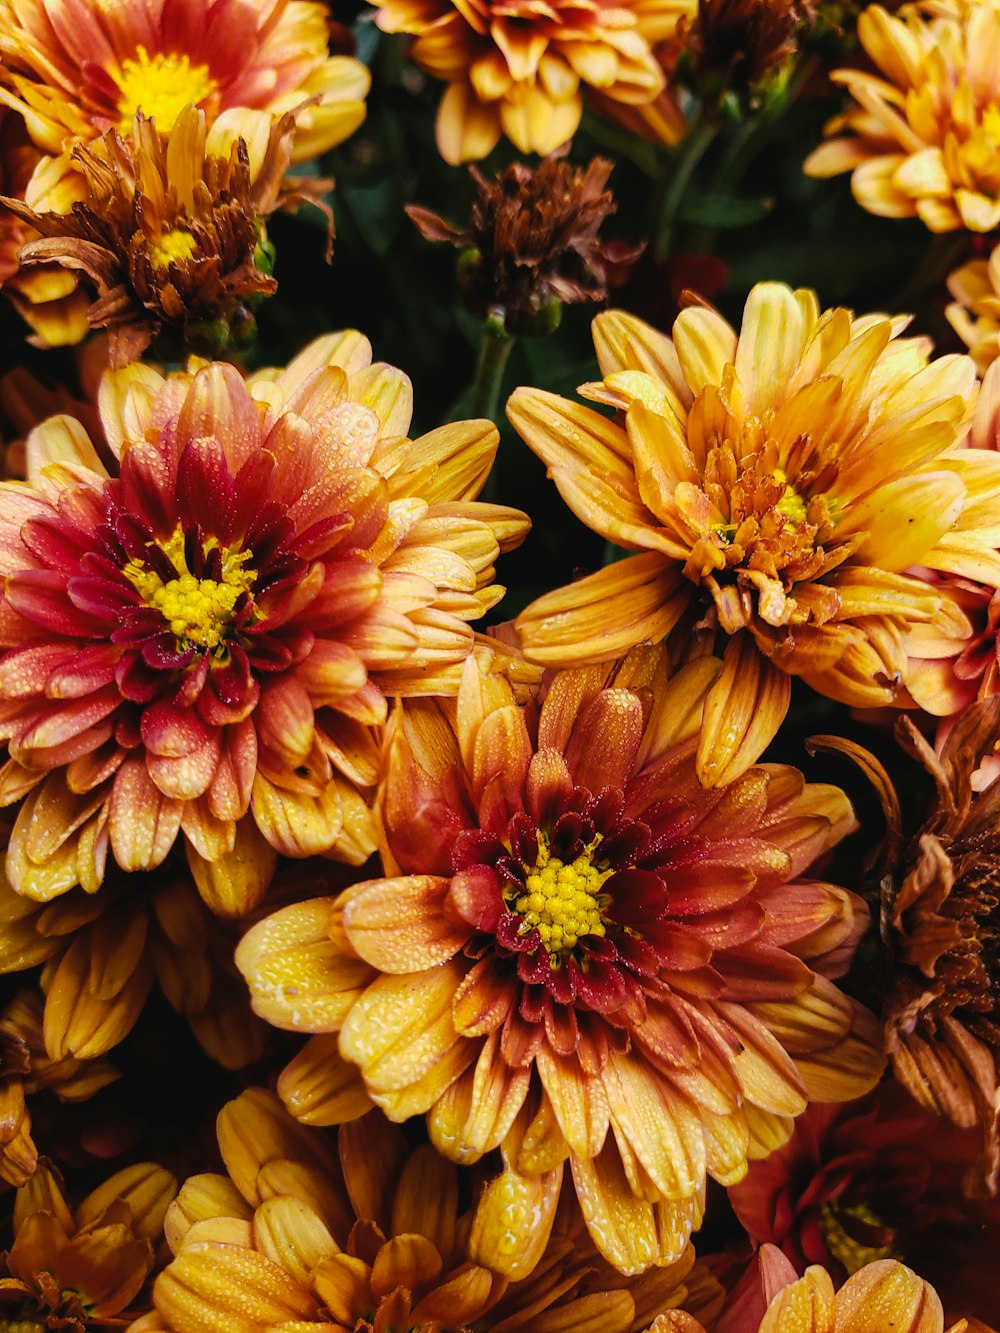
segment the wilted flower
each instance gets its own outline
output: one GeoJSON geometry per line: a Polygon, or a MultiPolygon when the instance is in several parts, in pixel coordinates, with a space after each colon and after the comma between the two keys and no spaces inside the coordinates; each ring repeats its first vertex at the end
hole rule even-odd
{"type": "Polygon", "coordinates": [[[616,209],[611,191],[605,188],[613,164],[595,157],[585,170],[551,156],[533,170],[517,162],[488,182],[474,167],[469,169],[477,194],[468,226],[457,228],[426,208],[411,204],[405,209],[427,240],[447,242],[461,249],[459,282],[465,306],[482,321],[493,320],[499,333],[514,335],[548,332],[558,320],[561,305],[606,299],[609,266],[633,261],[640,249],[598,240],[598,232],[605,218],[616,209]]]}
{"type": "Polygon", "coordinates": [[[947,306],[945,312],[949,322],[968,347],[980,373],[984,374],[990,365],[1000,354],[1000,247],[995,247],[987,259],[975,259],[954,271],[947,279],[947,286],[954,301],[947,306]]]}
{"type": "MultiPolygon", "coordinates": [[[[945,1333],[945,1320],[941,1300],[930,1285],[909,1268],[892,1259],[877,1260],[858,1270],[836,1293],[830,1275],[819,1265],[809,1267],[800,1278],[788,1260],[770,1245],[765,1245],[732,1296],[720,1321],[713,1327],[717,1333],[890,1333],[945,1333]]],[[[994,1333],[974,1318],[961,1318],[947,1333],[994,1333]]],[[[678,1333],[705,1333],[700,1323],[677,1324],[678,1333]]],[[[661,1333],[655,1325],[650,1333],[661,1333]]]]}
{"type": "Polygon", "coordinates": [[[595,318],[594,335],[603,381],[581,387],[581,394],[624,411],[623,423],[543,391],[520,387],[507,404],[511,422],[545,463],[565,500],[580,518],[608,541],[638,553],[537,599],[515,621],[528,657],[545,664],[597,662],[640,642],[693,633],[726,639],[724,671],[708,696],[698,758],[698,775],[707,786],[725,782],[755,761],[775,734],[787,710],[792,675],[826,696],[860,708],[900,703],[908,665],[905,635],[938,615],[942,601],[927,581],[904,572],[915,564],[980,577],[984,560],[997,561],[992,541],[1000,492],[1000,458],[952,449],[972,411],[977,388],[972,361],[951,355],[929,363],[926,342],[897,338],[907,321],[837,309],[821,313],[814,293],[763,282],[750,291],[739,334],[713,310],[695,305],[681,312],[669,339],[633,317],[613,311],[595,318]]]}
{"type": "Polygon", "coordinates": [[[96,1188],[73,1211],[69,1207],[55,1173],[41,1166],[28,1184],[18,1190],[13,1213],[13,1240],[0,1259],[0,1320],[5,1328],[35,1333],[56,1330],[78,1333],[128,1322],[130,1305],[144,1284],[154,1262],[151,1240],[159,1234],[166,1210],[176,1191],[176,1182],[168,1172],[152,1163],[141,1163],[116,1173],[96,1188]]]}
{"type": "Polygon", "coordinates": [[[703,695],[720,664],[701,658],[667,682],[664,650],[649,648],[607,668],[561,672],[551,679],[540,710],[518,707],[506,682],[469,661],[455,709],[418,701],[393,715],[379,805],[385,832],[383,859],[392,877],[354,885],[338,898],[289,906],[250,929],[236,953],[259,1014],[277,1026],[317,1034],[281,1077],[278,1089],[294,1113],[329,1123],[350,1117],[339,1090],[360,1072],[372,1100],[394,1121],[426,1113],[431,1138],[444,1155],[467,1164],[500,1147],[506,1167],[480,1201],[472,1253],[483,1263],[517,1273],[550,1224],[568,1157],[577,1196],[596,1247],[623,1273],[678,1259],[700,1217],[707,1174],[729,1184],[784,1138],[810,1099],[843,1100],[873,1085],[882,1063],[870,1040],[873,1021],[828,980],[845,969],[866,920],[859,901],[842,889],[800,876],[852,826],[851,806],[837,788],[807,785],[793,768],[755,768],[723,792],[704,792],[694,773],[695,734],[703,695]]]}
{"type": "Polygon", "coordinates": [[[751,1164],[747,1177],[728,1192],[739,1219],[754,1242],[777,1244],[801,1274],[810,1263],[826,1268],[837,1283],[877,1258],[899,1258],[927,1276],[949,1308],[986,1317],[995,1312],[995,1276],[986,1260],[1000,1238],[1000,1211],[975,1204],[962,1194],[962,1176],[978,1150],[975,1133],[949,1130],[891,1080],[859,1103],[837,1106],[813,1105],[797,1120],[790,1140],[764,1161],[751,1164]]]}
{"type": "Polygon", "coordinates": [[[526,1280],[511,1283],[465,1255],[470,1220],[460,1200],[460,1171],[425,1144],[411,1149],[401,1131],[374,1112],[341,1127],[336,1139],[298,1125],[268,1092],[253,1088],[223,1108],[218,1121],[219,1145],[229,1176],[203,1175],[188,1179],[167,1215],[165,1230],[175,1258],[154,1284],[155,1313],[134,1328],[194,1333],[223,1325],[240,1333],[289,1328],[292,1320],[336,1333],[402,1329],[440,1333],[528,1333],[552,1333],[571,1328],[581,1333],[633,1333],[662,1311],[683,1303],[694,1255],[689,1246],[677,1263],[630,1282],[610,1271],[577,1236],[556,1233],[542,1247],[538,1262],[526,1280]]]}
{"type": "Polygon", "coordinates": [[[23,798],[10,840],[6,869],[14,890],[44,902],[79,884],[93,893],[103,880],[107,849],[126,871],[155,868],[182,834],[198,888],[214,911],[239,917],[262,897],[279,852],[296,857],[327,853],[359,865],[375,850],[367,797],[378,770],[377,728],[385,718],[386,694],[453,693],[474,640],[470,624],[502,595],[492,581],[498,549],[521,540],[528,522],[518,511],[473,503],[492,462],[498,434],[490,423],[462,421],[410,442],[411,389],[401,371],[370,363],[371,347],[359,334],[320,338],[282,371],[261,372],[250,385],[228,364],[210,364],[165,378],[140,363],[105,376],[99,397],[113,477],[76,420],[56,417],[31,433],[27,449],[29,481],[0,487],[0,545],[5,583],[0,620],[2,727],[11,755],[0,776],[0,796],[8,804],[23,798]]]}
{"type": "MultiPolygon", "coordinates": [[[[216,353],[248,343],[254,331],[253,304],[276,289],[274,280],[258,266],[259,222],[276,207],[278,188],[288,162],[294,126],[290,117],[274,126],[256,186],[251,185],[248,146],[240,139],[223,157],[206,153],[205,115],[190,105],[181,112],[167,142],[141,114],[136,115],[130,146],[114,129],[92,144],[75,148],[73,156],[85,180],[85,196],[67,213],[39,213],[11,197],[2,202],[45,239],[30,241],[19,252],[20,272],[30,274],[39,264],[79,275],[97,295],[86,311],[90,327],[108,329],[111,366],[120,368],[141,355],[155,338],[163,354],[178,356],[185,350],[216,353]]],[[[32,323],[34,304],[19,297],[16,285],[8,291],[21,313],[32,323]]]]}
{"type": "Polygon", "coordinates": [[[948,4],[910,4],[899,17],[873,4],[858,17],[857,31],[863,47],[885,77],[881,79],[862,69],[841,69],[831,76],[853,96],[856,104],[828,124],[826,132],[838,136],[814,151],[806,161],[805,170],[815,176],[830,176],[851,170],[853,196],[868,212],[889,217],[919,217],[932,232],[945,232],[962,227],[975,232],[989,232],[1000,224],[1000,68],[993,54],[1000,42],[1000,7],[992,0],[958,0],[948,4]]]}
{"type": "Polygon", "coordinates": [[[106,1060],[80,1060],[72,1056],[53,1060],[46,1051],[43,1030],[43,1000],[40,994],[27,990],[17,993],[0,1014],[0,1179],[13,1186],[24,1185],[38,1166],[38,1153],[31,1134],[32,1122],[27,1098],[44,1091],[51,1091],[63,1102],[70,1103],[85,1100],[120,1076],[106,1060]]]}
{"type": "Polygon", "coordinates": [[[115,129],[129,134],[137,111],[154,120],[159,133],[169,132],[186,104],[204,109],[207,119],[252,144],[266,142],[270,125],[289,111],[295,115],[294,163],[310,159],[351,135],[363,119],[370,78],[363,64],[349,57],[328,55],[328,16],[324,6],[311,0],[162,0],[115,7],[113,23],[104,0],[0,0],[0,48],[13,89],[0,86],[0,100],[20,112],[37,147],[59,160],[53,165],[41,164],[48,178],[30,201],[38,211],[68,211],[58,197],[72,168],[71,147],[115,129]]]}
{"type": "Polygon", "coordinates": [[[650,47],[672,34],[689,0],[622,0],[613,6],[580,4],[575,0],[555,0],[541,7],[532,0],[512,0],[499,8],[486,0],[374,0],[379,26],[385,31],[413,34],[411,56],[415,63],[449,84],[437,115],[437,144],[444,159],[453,164],[487,157],[504,133],[522,153],[547,153],[574,137],[582,115],[581,84],[598,90],[605,99],[630,105],[650,103],[664,88],[664,75],[650,47]]]}
{"type": "Polygon", "coordinates": [[[778,89],[815,17],[815,0],[699,0],[696,16],[680,25],[688,77],[701,94],[717,100],[735,98],[750,105],[757,105],[778,89]]]}

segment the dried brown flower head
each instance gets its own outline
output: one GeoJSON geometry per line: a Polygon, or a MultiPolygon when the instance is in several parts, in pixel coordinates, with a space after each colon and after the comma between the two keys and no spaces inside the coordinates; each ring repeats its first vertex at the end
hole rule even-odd
{"type": "Polygon", "coordinates": [[[1000,781],[976,793],[972,778],[984,756],[993,753],[1000,741],[1000,695],[969,706],[960,716],[938,755],[907,717],[900,720],[897,731],[904,748],[923,765],[934,782],[935,794],[925,820],[910,836],[905,836],[899,798],[886,773],[871,756],[846,742],[833,742],[832,747],[854,755],[874,778],[887,820],[881,876],[882,934],[892,959],[883,1006],[884,1037],[895,1075],[922,1106],[964,1128],[980,1127],[985,1143],[977,1185],[1000,1193],[1000,822],[1000,781]]]}
{"type": "Polygon", "coordinates": [[[598,239],[603,220],[616,209],[611,191],[605,189],[613,164],[595,157],[584,170],[550,154],[535,170],[516,162],[489,181],[475,168],[469,168],[477,194],[467,226],[458,228],[422,206],[408,205],[406,211],[428,241],[446,241],[465,251],[460,262],[460,282],[464,303],[479,319],[490,321],[496,334],[520,335],[550,331],[557,324],[561,305],[606,299],[610,265],[630,263],[642,248],[598,239]]]}
{"type": "Polygon", "coordinates": [[[67,213],[38,213],[21,201],[5,197],[6,208],[41,233],[41,239],[29,242],[18,254],[21,274],[52,264],[80,276],[83,284],[97,292],[86,313],[91,327],[109,330],[111,366],[119,367],[136,358],[157,337],[166,354],[196,351],[212,354],[244,343],[254,334],[252,303],[276,290],[275,280],[260,268],[258,219],[273,211],[290,154],[293,125],[289,116],[273,128],[263,162],[252,182],[248,146],[239,138],[226,157],[206,152],[205,114],[191,105],[180,114],[168,138],[157,134],[154,122],[137,113],[131,145],[115,129],[73,152],[85,181],[85,197],[67,213]]]}
{"type": "Polygon", "coordinates": [[[697,15],[690,23],[683,22],[680,30],[684,41],[686,61],[692,81],[700,92],[716,98],[735,97],[740,102],[758,106],[782,80],[782,76],[799,47],[803,35],[812,25],[816,14],[814,0],[699,0],[697,15]]]}

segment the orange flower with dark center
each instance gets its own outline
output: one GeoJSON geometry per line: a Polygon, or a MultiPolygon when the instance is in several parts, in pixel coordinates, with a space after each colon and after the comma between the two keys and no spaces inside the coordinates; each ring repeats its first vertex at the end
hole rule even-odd
{"type": "Polygon", "coordinates": [[[774,1148],[811,1098],[849,1099],[877,1079],[882,1060],[870,1044],[872,1020],[833,986],[865,924],[859,902],[844,890],[800,876],[852,826],[851,807],[837,788],[808,786],[792,768],[755,768],[722,792],[705,793],[693,768],[698,711],[719,663],[703,659],[667,682],[663,650],[646,650],[603,669],[561,672],[552,678],[540,710],[518,707],[506,682],[468,663],[455,711],[416,702],[394,718],[379,805],[385,832],[384,861],[394,877],[355,885],[338,898],[287,907],[249,930],[236,954],[260,1015],[277,1026],[318,1034],[280,1078],[279,1090],[295,1113],[332,1122],[344,1117],[337,1092],[357,1064],[371,1099],[396,1121],[426,1112],[431,1138],[444,1154],[466,1164],[499,1147],[506,1167],[481,1200],[473,1253],[481,1262],[514,1273],[551,1221],[566,1161],[595,1246],[624,1273],[677,1259],[700,1218],[707,1174],[729,1184],[743,1175],[748,1157],[774,1148]],[[509,1238],[497,1254],[488,1238],[502,1221],[509,1238]]]}
{"type": "MultiPolygon", "coordinates": [[[[253,306],[276,289],[276,281],[258,267],[259,224],[277,205],[277,188],[288,162],[294,127],[289,116],[273,130],[259,175],[270,187],[266,192],[252,188],[247,145],[240,139],[226,158],[206,154],[204,114],[190,105],[181,113],[167,143],[140,113],[134,123],[131,148],[115,130],[92,144],[74,150],[74,159],[85,180],[85,195],[68,213],[40,213],[11,197],[0,201],[44,238],[28,242],[19,252],[20,273],[31,274],[39,264],[80,275],[96,297],[86,312],[90,327],[110,330],[110,365],[122,367],[142,354],[154,339],[166,360],[187,351],[217,353],[249,343],[255,331],[253,306]]],[[[30,323],[34,305],[19,298],[16,283],[10,295],[30,323]]]]}
{"type": "Polygon", "coordinates": [[[104,377],[100,410],[111,449],[112,477],[77,421],[58,417],[34,430],[27,444],[29,481],[0,487],[0,542],[4,573],[0,714],[11,757],[0,775],[4,803],[21,801],[6,857],[14,890],[44,902],[79,884],[94,893],[103,878],[108,850],[123,870],[154,869],[181,835],[199,888],[214,911],[239,917],[261,900],[279,852],[296,857],[329,852],[359,865],[375,850],[366,795],[378,775],[376,729],[385,718],[386,695],[453,691],[475,638],[469,625],[502,594],[491,582],[499,548],[520,541],[528,522],[518,511],[474,503],[496,449],[496,430],[485,422],[456,423],[410,442],[410,381],[389,366],[370,366],[370,347],[358,334],[319,339],[284,371],[263,373],[250,385],[229,365],[211,364],[165,379],[140,363],[104,377]]]}
{"type": "Polygon", "coordinates": [[[460,1172],[426,1144],[410,1147],[401,1131],[373,1112],[341,1128],[336,1139],[296,1124],[269,1092],[253,1088],[225,1106],[218,1119],[219,1145],[229,1176],[200,1175],[188,1180],[166,1216],[165,1233],[175,1257],[154,1284],[155,1312],[134,1326],[135,1333],[151,1330],[197,1333],[224,1327],[238,1333],[305,1327],[337,1333],[528,1333],[554,1333],[571,1328],[581,1333],[634,1333],[661,1312],[683,1304],[695,1255],[689,1246],[679,1262],[630,1281],[609,1270],[579,1236],[563,1230],[542,1245],[529,1277],[512,1283],[465,1254],[470,1220],[460,1200],[460,1172]]]}
{"type": "Polygon", "coordinates": [[[95,1328],[119,1327],[130,1319],[129,1305],[136,1298],[152,1267],[154,1255],[151,1241],[159,1234],[167,1208],[177,1190],[173,1176],[153,1163],[141,1163],[116,1173],[91,1192],[74,1211],[70,1209],[56,1176],[44,1166],[17,1193],[13,1217],[14,1242],[0,1258],[0,1325],[12,1333],[45,1333],[45,1329],[82,1333],[95,1328]]]}
{"type": "Polygon", "coordinates": [[[634,644],[664,637],[725,644],[723,672],[708,699],[698,759],[699,776],[707,786],[726,782],[758,758],[786,716],[793,675],[828,697],[860,708],[904,704],[908,660],[906,634],[942,615],[942,598],[914,566],[979,577],[985,560],[996,566],[994,510],[1000,499],[1000,458],[955,448],[972,413],[977,389],[973,364],[967,358],[943,357],[929,363],[926,343],[897,337],[906,323],[881,315],[858,317],[843,309],[821,312],[814,293],[761,282],[750,292],[738,332],[713,310],[695,305],[680,312],[671,339],[631,316],[612,311],[596,317],[593,332],[603,379],[580,388],[585,397],[621,410],[619,420],[540,390],[519,387],[508,403],[509,419],[547,466],[563,497],[583,522],[630,555],[531,603],[515,621],[528,658],[549,666],[604,661],[634,644]]]}

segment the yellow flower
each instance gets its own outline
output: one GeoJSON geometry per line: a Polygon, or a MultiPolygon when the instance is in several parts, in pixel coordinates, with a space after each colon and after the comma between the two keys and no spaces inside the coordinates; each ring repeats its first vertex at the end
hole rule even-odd
{"type": "Polygon", "coordinates": [[[851,170],[853,196],[867,211],[886,217],[919,217],[932,232],[947,232],[961,227],[987,233],[1000,225],[1000,4],[997,0],[951,0],[944,4],[911,4],[898,17],[873,4],[858,17],[858,34],[862,44],[884,78],[860,69],[839,69],[832,77],[847,88],[856,103],[826,127],[836,137],[810,154],[804,169],[813,176],[829,176],[851,170]]]}
{"type": "Polygon", "coordinates": [[[90,140],[113,128],[129,134],[137,110],[154,119],[159,132],[168,132],[184,107],[191,102],[205,111],[210,127],[253,144],[265,144],[271,124],[288,111],[296,114],[293,162],[312,158],[349,136],[363,120],[370,75],[362,64],[349,56],[329,56],[327,6],[312,0],[159,0],[123,5],[103,0],[0,0],[0,48],[12,87],[0,87],[0,100],[20,112],[36,145],[58,162],[42,165],[54,178],[27,200],[39,211],[69,211],[60,179],[73,168],[68,154],[75,143],[90,140]]]}
{"type": "Polygon", "coordinates": [[[595,1246],[625,1274],[677,1260],[702,1216],[707,1176],[729,1185],[785,1139],[810,1100],[841,1101],[872,1087],[882,1068],[877,1022],[828,980],[843,973],[868,920],[863,904],[847,891],[802,876],[853,825],[851,807],[838,788],[806,784],[796,770],[781,766],[753,768],[727,788],[705,792],[694,774],[694,751],[702,698],[720,663],[704,657],[667,680],[663,647],[636,652],[617,664],[553,674],[541,705],[518,706],[507,682],[469,661],[456,704],[404,703],[390,724],[379,803],[388,876],[280,910],[247,931],[235,955],[259,1015],[280,1028],[316,1034],[280,1076],[278,1091],[294,1114],[312,1123],[338,1123],[352,1114],[343,1089],[361,1084],[392,1121],[425,1114],[433,1143],[454,1162],[470,1164],[499,1149],[504,1168],[481,1197],[471,1238],[473,1258],[515,1277],[532,1265],[554,1215],[565,1173],[571,1180],[595,1246]]]}
{"type": "Polygon", "coordinates": [[[488,0],[375,0],[378,25],[385,31],[413,34],[412,58],[422,69],[450,84],[437,111],[437,143],[442,156],[452,164],[484,158],[504,134],[523,152],[548,153],[574,136],[583,112],[581,85],[599,92],[606,101],[633,106],[652,103],[664,88],[664,75],[651,47],[674,33],[679,18],[693,8],[689,0],[620,0],[616,5],[582,4],[567,0],[539,6],[534,0],[514,0],[502,6],[491,5],[488,0]]]}
{"type": "Polygon", "coordinates": [[[927,582],[905,571],[920,565],[979,578],[1000,569],[991,523],[983,516],[1000,498],[1000,457],[954,448],[973,409],[977,388],[972,361],[951,355],[929,363],[925,340],[898,338],[907,321],[878,314],[859,318],[843,308],[821,312],[814,294],[764,282],[750,292],[739,333],[710,308],[682,310],[669,339],[631,316],[613,312],[597,316],[593,331],[603,379],[580,392],[625,414],[619,421],[549,393],[521,387],[510,398],[508,417],[545,464],[564,498],[580,518],[609,541],[635,554],[534,601],[516,621],[527,657],[547,665],[599,662],[643,641],[725,641],[724,670],[708,696],[698,758],[699,776],[708,786],[730,780],[758,758],[786,715],[792,675],[831,698],[860,708],[902,703],[907,670],[906,633],[938,615],[941,600],[927,582]]]}
{"type": "Polygon", "coordinates": [[[136,1298],[153,1265],[153,1239],[159,1234],[167,1208],[176,1192],[176,1182],[169,1172],[151,1163],[141,1163],[118,1172],[94,1190],[72,1211],[53,1171],[40,1166],[28,1184],[17,1190],[13,1218],[14,1242],[0,1260],[0,1326],[14,1333],[44,1333],[45,1329],[77,1333],[128,1321],[130,1304],[136,1298]]]}
{"type": "Polygon", "coordinates": [[[954,300],[946,308],[945,313],[951,325],[968,347],[980,373],[984,374],[990,365],[1000,354],[1000,247],[995,247],[987,260],[978,259],[971,261],[954,271],[947,279],[947,286],[954,300]]]}
{"type": "Polygon", "coordinates": [[[197,1175],[186,1182],[167,1214],[164,1231],[175,1257],[154,1284],[155,1312],[132,1327],[134,1331],[262,1333],[266,1330],[327,1329],[331,1333],[407,1330],[411,1333],[561,1333],[631,1333],[686,1300],[694,1255],[689,1245],[677,1263],[631,1281],[608,1269],[576,1231],[564,1229],[543,1238],[534,1268],[523,1281],[511,1282],[465,1255],[470,1219],[460,1198],[461,1173],[425,1143],[411,1148],[402,1132],[368,1109],[363,1093],[354,1105],[355,1119],[332,1136],[298,1125],[266,1090],[253,1088],[225,1106],[218,1119],[219,1148],[229,1175],[197,1175]]]}

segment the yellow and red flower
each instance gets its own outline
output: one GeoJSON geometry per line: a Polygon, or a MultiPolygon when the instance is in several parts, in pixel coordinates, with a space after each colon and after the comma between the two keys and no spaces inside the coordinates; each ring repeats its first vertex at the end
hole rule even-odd
{"type": "Polygon", "coordinates": [[[71,1333],[106,1327],[120,1327],[135,1312],[127,1308],[135,1300],[152,1268],[154,1256],[152,1241],[160,1233],[165,1213],[176,1192],[176,1182],[168,1171],[151,1163],[141,1163],[116,1173],[97,1187],[71,1211],[55,1173],[41,1166],[27,1185],[17,1191],[13,1217],[14,1242],[0,1259],[0,1320],[5,1328],[42,1333],[46,1330],[67,1330],[71,1333]]]}
{"type": "Polygon", "coordinates": [[[0,48],[12,87],[0,87],[0,100],[21,113],[35,145],[59,163],[41,165],[49,175],[43,195],[29,200],[37,210],[67,211],[55,199],[62,176],[73,168],[68,155],[73,146],[114,129],[129,134],[137,110],[155,120],[159,133],[169,132],[183,108],[192,103],[205,111],[208,121],[255,144],[286,111],[296,113],[293,161],[309,160],[349,136],[363,120],[370,75],[362,64],[349,56],[329,56],[327,11],[313,0],[156,0],[140,5],[108,5],[105,0],[2,0],[0,7],[0,48]]]}
{"type": "Polygon", "coordinates": [[[932,1283],[948,1310],[987,1317],[996,1311],[995,1275],[988,1260],[1000,1239],[1000,1207],[963,1196],[963,1176],[979,1149],[974,1133],[950,1129],[915,1103],[897,1084],[889,1081],[859,1103],[840,1106],[812,1105],[797,1121],[790,1141],[764,1161],[752,1164],[745,1179],[728,1192],[738,1217],[753,1242],[778,1245],[800,1274],[812,1263],[827,1268],[837,1285],[866,1264],[880,1258],[896,1258],[915,1268],[932,1283]]]}
{"type": "Polygon", "coordinates": [[[691,0],[620,0],[614,4],[581,4],[574,0],[556,0],[541,6],[530,0],[513,0],[499,7],[486,0],[375,0],[378,24],[384,31],[412,34],[411,57],[418,66],[449,84],[437,115],[437,144],[442,156],[452,164],[478,160],[488,155],[505,134],[522,153],[546,154],[574,137],[584,109],[581,86],[598,91],[605,101],[632,107],[652,103],[664,89],[664,74],[651,48],[674,33],[679,18],[692,8],[691,0]]]}
{"type": "Polygon", "coordinates": [[[410,442],[410,381],[393,367],[373,365],[367,340],[349,333],[320,338],[281,372],[263,372],[249,385],[231,365],[210,364],[165,378],[141,364],[105,376],[100,393],[112,477],[79,423],[65,416],[40,425],[27,441],[28,481],[0,487],[0,556],[5,582],[0,611],[0,728],[11,754],[0,775],[0,799],[20,803],[9,846],[6,870],[14,890],[44,902],[79,884],[92,893],[102,883],[108,851],[124,870],[153,869],[182,835],[198,888],[214,911],[239,917],[261,899],[279,853],[297,857],[323,853],[360,865],[375,849],[366,792],[374,784],[387,695],[454,693],[474,637],[469,625],[503,594],[492,582],[497,551],[520,540],[528,526],[521,512],[472,502],[489,472],[498,437],[489,422],[458,422],[410,442]]]}
{"type": "MultiPolygon", "coordinates": [[[[874,1261],[860,1269],[836,1292],[830,1275],[819,1265],[810,1266],[800,1278],[788,1260],[772,1246],[765,1245],[729,1300],[725,1312],[714,1328],[714,1333],[945,1333],[945,1319],[941,1301],[932,1286],[909,1268],[892,1259],[874,1261]]],[[[962,1317],[948,1329],[948,1333],[995,1333],[975,1317],[962,1317]]],[[[681,1333],[706,1333],[699,1322],[663,1325],[663,1333],[675,1328],[681,1333]]],[[[662,1333],[655,1323],[649,1333],[662,1333]]]]}
{"type": "Polygon", "coordinates": [[[909,3],[898,17],[875,3],[858,17],[857,29],[861,44],[884,78],[862,69],[840,69],[831,76],[851,94],[854,104],[826,127],[835,137],[809,155],[804,168],[810,175],[826,177],[850,170],[854,198],[869,212],[885,217],[919,217],[932,232],[946,232],[960,228],[988,233],[1000,224],[1000,71],[995,55],[1000,41],[1000,8],[991,0],[953,0],[946,4],[909,3]]]}
{"type": "Polygon", "coordinates": [[[575,1189],[595,1245],[623,1273],[678,1259],[700,1217],[707,1174],[728,1184],[785,1138],[808,1101],[849,1099],[873,1085],[882,1066],[875,1021],[835,987],[867,919],[853,894],[802,875],[853,826],[851,807],[838,788],[807,785],[791,767],[755,767],[724,791],[705,792],[695,774],[696,734],[704,693],[720,664],[704,658],[665,680],[665,651],[638,651],[615,665],[555,674],[540,706],[518,707],[506,681],[468,662],[456,705],[406,704],[393,718],[379,806],[384,827],[383,861],[393,877],[354,885],[338,898],[289,906],[250,929],[236,954],[260,1015],[277,1026],[317,1034],[281,1076],[278,1089],[295,1115],[330,1124],[356,1113],[342,1089],[360,1084],[393,1121],[426,1113],[432,1141],[450,1158],[468,1164],[499,1147],[505,1167],[480,1200],[471,1251],[480,1261],[513,1273],[545,1241],[568,1157],[575,1189]],[[493,1237],[502,1220],[509,1237],[498,1253],[493,1237]]]}
{"type": "Polygon", "coordinates": [[[469,1219],[460,1200],[460,1172],[426,1144],[410,1148],[402,1132],[374,1112],[341,1127],[336,1140],[295,1123],[271,1093],[253,1088],[223,1108],[218,1121],[219,1146],[229,1176],[203,1175],[188,1179],[166,1215],[165,1232],[175,1257],[153,1287],[156,1311],[133,1326],[135,1333],[152,1330],[198,1333],[217,1328],[246,1333],[296,1326],[348,1333],[402,1329],[440,1333],[555,1333],[572,1327],[582,1333],[635,1333],[660,1313],[684,1303],[694,1255],[689,1246],[677,1263],[630,1281],[609,1270],[577,1236],[565,1231],[551,1237],[531,1275],[514,1283],[465,1256],[469,1219]]]}
{"type": "Polygon", "coordinates": [[[1000,458],[953,449],[972,414],[977,388],[973,363],[962,356],[929,360],[925,340],[898,338],[906,321],[836,309],[821,313],[814,293],[763,282],[750,292],[739,334],[715,311],[697,305],[680,312],[670,339],[631,316],[613,311],[596,317],[594,334],[603,380],[580,388],[583,395],[624,411],[622,422],[538,389],[518,388],[507,406],[512,423],[543,461],[572,510],[601,536],[635,554],[534,601],[515,621],[527,656],[548,666],[598,662],[641,642],[660,639],[726,641],[723,672],[708,698],[698,757],[699,776],[706,785],[723,784],[758,758],[786,715],[793,675],[828,697],[861,708],[903,704],[908,662],[906,634],[938,616],[942,599],[912,565],[980,578],[985,566],[1000,568],[993,537],[1000,494],[1000,458]]]}

